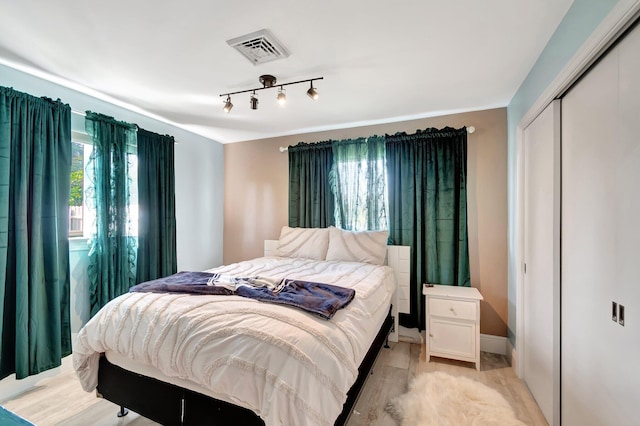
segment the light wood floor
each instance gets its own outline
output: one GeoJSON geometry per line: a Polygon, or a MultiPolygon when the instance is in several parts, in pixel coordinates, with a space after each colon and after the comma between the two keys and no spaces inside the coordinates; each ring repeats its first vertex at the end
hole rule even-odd
{"type": "MultiPolygon", "coordinates": [[[[401,342],[393,345],[391,349],[383,349],[367,381],[348,423],[349,426],[372,425],[396,425],[395,421],[383,410],[388,400],[405,392],[409,382],[416,374],[435,371],[443,371],[452,375],[465,376],[483,383],[499,391],[513,407],[519,419],[531,426],[543,426],[548,424],[525,386],[515,375],[503,356],[487,353],[481,353],[481,372],[476,371],[473,365],[434,357],[427,365],[420,344],[401,342]]],[[[80,426],[92,425],[99,426],[121,426],[125,425],[146,426],[158,424],[131,412],[124,418],[116,418],[118,407],[110,402],[95,397],[95,393],[87,393],[82,390],[74,372],[70,371],[44,381],[34,388],[11,400],[2,402],[3,406],[39,426],[59,425],[80,426]]]]}

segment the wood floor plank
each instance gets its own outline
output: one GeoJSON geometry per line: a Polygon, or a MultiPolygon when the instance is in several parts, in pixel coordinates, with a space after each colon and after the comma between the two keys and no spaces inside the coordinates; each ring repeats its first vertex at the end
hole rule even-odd
{"type": "Polygon", "coordinates": [[[412,344],[406,342],[390,343],[391,348],[382,350],[362,391],[347,425],[352,426],[368,425],[393,426],[396,422],[383,410],[388,401],[394,397],[406,392],[408,384],[414,373],[410,370],[411,366],[417,364],[419,353],[411,348],[412,344]],[[411,359],[412,354],[416,359],[411,359]]]}
{"type": "MultiPolygon", "coordinates": [[[[424,345],[407,342],[391,343],[391,348],[382,350],[367,380],[347,425],[352,426],[374,425],[379,426],[392,426],[397,424],[384,409],[389,400],[406,392],[410,382],[416,375],[440,370],[455,376],[465,376],[485,384],[501,393],[513,408],[518,418],[529,426],[548,426],[542,414],[525,385],[516,376],[504,356],[481,352],[481,371],[476,371],[474,364],[433,357],[429,363],[425,362],[424,345]]],[[[73,370],[42,381],[39,385],[16,397],[2,403],[6,408],[40,426],[154,426],[158,424],[133,412],[122,418],[116,417],[119,407],[110,402],[83,391],[73,370]]]]}
{"type": "Polygon", "coordinates": [[[411,349],[411,343],[405,342],[389,343],[393,346],[391,351],[385,351],[389,354],[386,361],[386,365],[393,366],[397,368],[408,370],[410,366],[411,362],[411,349]]]}

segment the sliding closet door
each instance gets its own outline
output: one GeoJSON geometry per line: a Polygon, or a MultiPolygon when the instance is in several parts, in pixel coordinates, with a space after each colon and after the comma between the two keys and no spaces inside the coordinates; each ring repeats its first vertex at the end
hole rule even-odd
{"type": "Polygon", "coordinates": [[[561,345],[562,421],[563,426],[630,425],[640,423],[640,236],[640,44],[640,30],[636,29],[629,35],[599,63],[563,98],[562,111],[562,333],[561,345]],[[612,301],[625,306],[624,325],[612,320],[612,301]]]}
{"type": "Polygon", "coordinates": [[[550,425],[559,424],[559,266],[560,200],[560,101],[554,101],[524,130],[525,171],[524,184],[524,260],[526,267],[524,278],[523,328],[524,336],[519,340],[523,354],[523,379],[550,425]]]}

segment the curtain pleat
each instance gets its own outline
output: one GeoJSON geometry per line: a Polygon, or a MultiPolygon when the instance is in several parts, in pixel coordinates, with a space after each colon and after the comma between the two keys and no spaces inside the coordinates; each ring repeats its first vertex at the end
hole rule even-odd
{"type": "Polygon", "coordinates": [[[139,283],[167,276],[177,272],[176,234],[175,201],[175,191],[174,140],[172,136],[161,135],[140,129],[137,136],[138,160],[138,192],[139,214],[138,238],[137,273],[136,283],[139,283]]]}
{"type": "Polygon", "coordinates": [[[0,349],[0,379],[15,372],[18,379],[60,366],[61,358],[71,353],[69,283],[68,209],[70,186],[71,152],[71,111],[69,106],[58,101],[35,97],[0,86],[0,349]]]}
{"type": "Polygon", "coordinates": [[[329,176],[333,162],[331,141],[312,144],[301,143],[288,147],[289,165],[289,227],[328,227],[335,224],[334,214],[335,206],[335,200],[329,184],[329,176]]]}
{"type": "Polygon", "coordinates": [[[410,327],[418,326],[424,330],[424,300],[422,294],[422,283],[470,286],[470,276],[468,250],[466,186],[467,133],[465,128],[459,129],[446,128],[441,130],[429,129],[410,135],[405,134],[387,135],[386,140],[389,204],[389,222],[390,238],[394,244],[410,246],[412,254],[411,269],[411,314],[400,318],[403,324],[410,327]]]}
{"type": "Polygon", "coordinates": [[[135,125],[117,121],[111,117],[87,111],[85,122],[86,130],[93,142],[93,148],[87,167],[87,175],[90,183],[87,189],[87,202],[95,211],[95,222],[89,242],[89,265],[88,269],[90,292],[90,311],[91,317],[109,301],[118,296],[127,292],[131,286],[135,285],[136,273],[136,237],[132,234],[130,204],[132,181],[130,155],[135,155],[136,137],[136,129],[135,125]]]}

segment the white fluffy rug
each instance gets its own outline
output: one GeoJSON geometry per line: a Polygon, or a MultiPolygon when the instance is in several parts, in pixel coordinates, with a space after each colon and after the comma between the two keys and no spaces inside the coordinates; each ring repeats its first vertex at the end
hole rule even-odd
{"type": "Polygon", "coordinates": [[[495,390],[490,388],[483,384],[465,377],[455,377],[442,372],[426,373],[416,377],[410,384],[408,392],[390,401],[385,409],[396,420],[403,426],[463,426],[467,425],[480,426],[490,425],[501,426],[524,426],[525,424],[518,420],[508,402],[495,390]]]}

